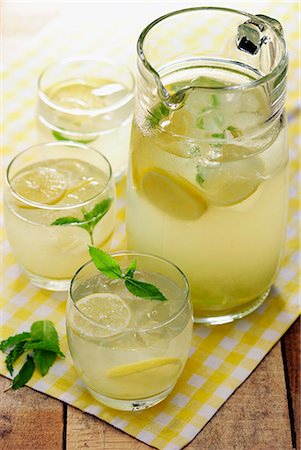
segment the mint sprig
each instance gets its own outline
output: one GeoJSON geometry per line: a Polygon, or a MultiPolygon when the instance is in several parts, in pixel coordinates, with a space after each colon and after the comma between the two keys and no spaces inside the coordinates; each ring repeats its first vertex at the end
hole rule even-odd
{"type": "Polygon", "coordinates": [[[162,102],[160,102],[151,110],[149,116],[147,117],[149,125],[153,128],[154,128],[159,125],[160,121],[164,118],[168,117],[170,112],[169,108],[162,102]]]}
{"type": "Polygon", "coordinates": [[[89,251],[91,258],[98,270],[110,279],[123,279],[126,287],[132,294],[143,299],[152,300],[167,301],[167,299],[156,286],[145,282],[141,282],[133,277],[137,267],[136,259],[132,261],[123,273],[121,268],[116,260],[110,255],[102,250],[92,246],[89,246],[89,251]]]}
{"type": "Polygon", "coordinates": [[[12,389],[15,390],[20,388],[26,384],[32,376],[36,367],[42,376],[46,375],[53,364],[58,355],[63,358],[64,356],[60,349],[58,336],[52,321],[47,320],[34,322],[31,327],[30,332],[25,332],[12,336],[7,339],[0,342],[0,350],[4,352],[8,353],[5,360],[7,368],[12,377],[14,370],[13,365],[24,353],[28,352],[26,360],[19,372],[13,379],[12,389]]]}
{"type": "MultiPolygon", "coordinates": [[[[70,140],[70,135],[69,137],[65,137],[62,133],[58,132],[59,131],[52,130],[52,134],[54,137],[56,139],[60,141],[66,141],[70,140]]],[[[83,144],[87,144],[92,142],[96,140],[96,138],[94,138],[86,140],[82,140],[74,139],[75,138],[71,139],[76,142],[83,143],[83,144]]]]}
{"type": "Polygon", "coordinates": [[[56,219],[51,225],[61,226],[68,225],[73,225],[78,226],[86,230],[90,236],[91,244],[94,245],[93,238],[93,233],[94,229],[97,224],[104,216],[110,208],[113,199],[109,197],[101,202],[96,204],[91,211],[87,211],[82,207],[82,212],[83,218],[81,219],[69,216],[56,219]]]}

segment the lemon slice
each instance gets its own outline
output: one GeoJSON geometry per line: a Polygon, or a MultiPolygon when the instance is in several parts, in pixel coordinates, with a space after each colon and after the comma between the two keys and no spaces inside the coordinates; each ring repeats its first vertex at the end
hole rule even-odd
{"type": "Polygon", "coordinates": [[[231,206],[240,203],[250,197],[255,192],[262,181],[262,177],[264,166],[262,160],[259,158],[253,158],[249,161],[245,161],[232,163],[227,162],[216,168],[205,169],[204,174],[205,179],[201,187],[208,202],[218,206],[231,206]]]}
{"type": "Polygon", "coordinates": [[[40,166],[36,166],[23,171],[17,175],[12,181],[12,186],[15,191],[24,198],[37,203],[50,205],[58,203],[64,195],[66,190],[66,181],[63,175],[53,168],[51,168],[40,166]]]}
{"type": "Polygon", "coordinates": [[[99,108],[104,106],[102,98],[93,94],[93,90],[98,87],[109,83],[105,80],[98,80],[98,83],[80,79],[72,82],[55,84],[49,89],[47,93],[50,98],[54,101],[58,103],[62,106],[68,108],[76,109],[78,108],[82,109],[99,108]]]}
{"type": "Polygon", "coordinates": [[[97,325],[90,322],[75,312],[73,317],[74,325],[78,332],[94,337],[105,337],[112,336],[121,332],[128,327],[131,316],[130,310],[127,304],[117,294],[103,293],[94,293],[82,298],[76,303],[76,307],[87,317],[93,320],[97,325]]]}
{"type": "Polygon", "coordinates": [[[159,357],[130,364],[127,364],[113,367],[106,372],[106,374],[111,390],[118,394],[122,398],[133,398],[131,399],[146,398],[155,395],[167,389],[176,382],[182,368],[181,360],[178,358],[159,357]]]}
{"type": "Polygon", "coordinates": [[[156,169],[152,169],[143,175],[140,185],[142,191],[148,200],[155,206],[171,216],[181,220],[196,220],[206,211],[207,206],[201,192],[183,178],[179,177],[177,178],[162,170],[156,169]]]}

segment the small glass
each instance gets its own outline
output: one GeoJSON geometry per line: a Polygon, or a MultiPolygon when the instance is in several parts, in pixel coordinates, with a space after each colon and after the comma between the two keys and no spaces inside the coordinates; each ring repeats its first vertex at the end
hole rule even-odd
{"type": "Polygon", "coordinates": [[[71,281],[67,310],[67,332],[69,347],[75,366],[90,393],[103,404],[116,409],[137,411],[150,407],[164,400],[174,387],[183,369],[187,359],[191,342],[193,322],[188,283],[186,277],[175,265],[159,257],[133,252],[124,251],[111,254],[124,271],[134,259],[137,263],[136,279],[153,284],[165,295],[168,301],[148,300],[133,296],[125,287],[124,280],[109,279],[99,272],[91,261],[80,268],[71,281]]]}
{"type": "Polygon", "coordinates": [[[28,148],[17,155],[8,166],[6,177],[6,187],[4,197],[4,215],[8,239],[15,255],[17,262],[28,276],[33,284],[39,287],[52,290],[67,290],[73,274],[88,258],[88,245],[92,243],[103,248],[113,232],[115,221],[115,187],[111,173],[111,167],[107,159],[97,151],[82,144],[67,142],[41,144],[28,148]]]}
{"type": "Polygon", "coordinates": [[[38,79],[38,127],[41,141],[68,140],[91,145],[103,153],[110,161],[115,179],[119,179],[125,171],[127,166],[129,148],[130,128],[132,119],[134,79],[128,68],[122,64],[109,59],[99,59],[81,58],[75,59],[69,58],[57,62],[44,70],[38,79]]]}

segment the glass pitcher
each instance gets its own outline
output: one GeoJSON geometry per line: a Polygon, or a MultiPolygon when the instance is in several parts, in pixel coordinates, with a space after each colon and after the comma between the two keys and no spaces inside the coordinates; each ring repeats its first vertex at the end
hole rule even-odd
{"type": "Polygon", "coordinates": [[[176,11],[159,18],[145,28],[138,39],[138,73],[136,106],[131,139],[131,151],[127,195],[127,235],[129,248],[166,257],[179,266],[188,277],[194,308],[195,321],[210,324],[222,324],[241,318],[255,310],[267,297],[278,270],[284,245],[287,210],[287,165],[288,161],[286,119],[284,108],[288,59],[281,26],[277,21],[268,17],[222,8],[201,7],[176,11]]]}

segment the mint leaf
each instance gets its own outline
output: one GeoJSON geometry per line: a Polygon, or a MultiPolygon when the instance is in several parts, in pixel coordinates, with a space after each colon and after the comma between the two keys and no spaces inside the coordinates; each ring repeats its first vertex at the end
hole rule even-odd
{"type": "Polygon", "coordinates": [[[217,95],[213,94],[212,97],[212,105],[213,107],[217,107],[220,103],[219,99],[217,95]]]}
{"type": "Polygon", "coordinates": [[[166,297],[162,294],[158,288],[151,284],[143,282],[133,279],[133,276],[136,269],[137,264],[135,260],[132,261],[126,270],[124,275],[116,260],[109,254],[95,247],[91,246],[90,245],[89,250],[92,260],[97,268],[105,275],[110,278],[115,279],[124,279],[126,288],[133,294],[138,297],[153,300],[167,301],[166,297]]]}
{"type": "Polygon", "coordinates": [[[132,260],[125,272],[125,277],[127,277],[132,278],[136,269],[137,265],[137,261],[136,260],[132,260]]]}
{"type": "Polygon", "coordinates": [[[92,232],[97,224],[108,211],[110,208],[113,199],[112,198],[108,198],[95,205],[91,211],[90,212],[82,211],[84,217],[90,224],[92,232]]]}
{"type": "Polygon", "coordinates": [[[57,218],[53,223],[52,221],[51,226],[57,225],[55,226],[73,225],[78,226],[84,229],[90,233],[90,227],[86,220],[83,221],[83,220],[77,218],[71,217],[65,216],[67,217],[57,218]]]}
{"type": "Polygon", "coordinates": [[[48,350],[36,349],[35,348],[33,357],[34,357],[35,366],[37,367],[43,377],[47,374],[50,368],[53,364],[57,356],[58,355],[54,352],[48,350]]]}
{"type": "MultiPolygon", "coordinates": [[[[61,141],[61,140],[65,141],[66,140],[70,140],[70,137],[66,137],[61,133],[54,130],[52,130],[52,133],[55,138],[56,139],[61,141]]],[[[96,138],[91,139],[87,140],[75,140],[73,137],[72,140],[73,141],[86,144],[94,141],[96,138]]]]}
{"type": "Polygon", "coordinates": [[[138,297],[144,298],[145,299],[154,300],[167,301],[166,297],[162,294],[158,288],[151,284],[139,281],[132,278],[126,278],[125,280],[125,284],[128,290],[133,294],[138,297]]]}
{"type": "Polygon", "coordinates": [[[30,336],[32,340],[39,341],[46,340],[57,345],[58,345],[58,335],[56,330],[52,322],[48,320],[43,320],[45,321],[37,321],[32,324],[30,332],[30,336]]]}
{"type": "Polygon", "coordinates": [[[38,341],[26,342],[24,346],[25,350],[33,350],[37,349],[46,350],[53,352],[62,357],[66,356],[60,351],[58,344],[55,343],[47,340],[40,340],[42,341],[38,341]]]}
{"type": "Polygon", "coordinates": [[[242,131],[237,128],[233,126],[229,126],[228,125],[227,130],[229,130],[234,138],[237,138],[242,136],[242,131]]]}
{"type": "Polygon", "coordinates": [[[96,225],[108,211],[112,202],[113,198],[108,198],[97,204],[96,204],[90,212],[85,211],[85,209],[82,209],[83,218],[84,220],[72,217],[64,217],[56,219],[51,225],[56,225],[60,226],[69,225],[73,225],[78,226],[84,229],[89,233],[92,245],[93,243],[93,231],[96,225]]]}
{"type": "Polygon", "coordinates": [[[203,130],[204,128],[204,121],[203,117],[199,117],[196,122],[196,125],[198,128],[203,130]]]}
{"type": "Polygon", "coordinates": [[[202,173],[197,173],[196,178],[196,180],[200,185],[204,183],[205,182],[205,178],[200,174],[202,173]]]}
{"type": "Polygon", "coordinates": [[[122,271],[119,265],[116,260],[107,253],[93,246],[89,246],[89,252],[92,259],[94,263],[98,270],[99,270],[105,275],[109,278],[114,279],[122,278],[122,271]]]}
{"type": "Polygon", "coordinates": [[[13,373],[13,365],[16,360],[25,352],[24,346],[26,342],[27,341],[23,341],[18,343],[17,343],[7,356],[5,361],[6,365],[7,368],[11,376],[13,373]]]}
{"type": "Polygon", "coordinates": [[[70,225],[72,224],[77,225],[82,223],[83,221],[77,218],[71,217],[63,217],[56,219],[53,223],[52,221],[51,225],[70,225]]]}
{"type": "Polygon", "coordinates": [[[170,111],[168,107],[162,102],[161,102],[152,109],[148,118],[149,123],[153,128],[159,124],[159,123],[163,118],[168,116],[170,111]]]}
{"type": "Polygon", "coordinates": [[[37,321],[31,326],[30,337],[31,335],[31,340],[25,343],[25,350],[36,349],[49,350],[63,357],[65,356],[60,350],[59,345],[58,335],[56,330],[52,322],[48,320],[42,321],[37,321]]]}
{"type": "Polygon", "coordinates": [[[225,134],[223,133],[213,133],[212,136],[214,138],[220,139],[224,139],[225,138],[225,134]]]}
{"type": "Polygon", "coordinates": [[[24,332],[13,336],[11,336],[7,339],[0,342],[0,350],[3,351],[6,349],[11,347],[16,344],[20,342],[25,341],[30,337],[30,333],[28,332],[24,332]]]}
{"type": "Polygon", "coordinates": [[[12,389],[16,390],[22,387],[29,381],[33,374],[35,369],[35,364],[33,359],[29,354],[26,361],[19,372],[13,380],[12,389]]]}

